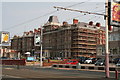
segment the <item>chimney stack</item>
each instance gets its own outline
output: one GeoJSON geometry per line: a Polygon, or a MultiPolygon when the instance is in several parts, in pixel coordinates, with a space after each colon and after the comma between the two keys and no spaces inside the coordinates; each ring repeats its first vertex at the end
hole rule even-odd
{"type": "Polygon", "coordinates": [[[33,31],[28,31],[31,33],[33,33],[33,31]]]}
{"type": "Polygon", "coordinates": [[[65,20],[63,23],[63,26],[69,25],[68,24],[65,20]]]}
{"type": "Polygon", "coordinates": [[[34,33],[38,32],[38,30],[36,29],[34,29],[34,33]]]}
{"type": "Polygon", "coordinates": [[[89,24],[90,25],[92,26],[93,25],[93,21],[90,21],[89,24]]]}
{"type": "Polygon", "coordinates": [[[78,24],[78,19],[73,19],[73,24],[78,24]]]}
{"type": "Polygon", "coordinates": [[[55,23],[59,23],[57,16],[50,16],[48,20],[49,24],[51,22],[55,23]]]}
{"type": "Polygon", "coordinates": [[[41,28],[38,28],[38,31],[41,31],[41,28]]]}
{"type": "Polygon", "coordinates": [[[102,25],[100,23],[96,23],[96,26],[99,27],[102,25]]]}

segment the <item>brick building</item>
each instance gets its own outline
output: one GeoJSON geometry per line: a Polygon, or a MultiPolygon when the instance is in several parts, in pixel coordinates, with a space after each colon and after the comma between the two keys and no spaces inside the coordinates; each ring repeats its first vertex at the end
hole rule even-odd
{"type": "Polygon", "coordinates": [[[21,54],[21,55],[25,56],[26,51],[27,52],[31,52],[31,54],[34,47],[34,34],[31,30],[30,32],[24,32],[23,36],[22,37],[18,36],[14,36],[12,40],[11,38],[11,49],[16,50],[16,52],[21,54]]]}
{"type": "MultiPolygon", "coordinates": [[[[96,23],[94,26],[93,22],[86,23],[82,22],[78,22],[78,20],[74,19],[73,22],[73,24],[68,24],[67,22],[63,22],[63,24],[60,24],[58,21],[57,16],[50,16],[49,20],[48,21],[43,27],[44,27],[43,34],[43,55],[49,57],[70,57],[87,56],[91,57],[90,56],[94,57],[98,54],[97,47],[98,49],[98,45],[104,45],[105,43],[105,32],[103,28],[102,30],[100,23],[96,23]]],[[[23,36],[21,37],[14,37],[11,41],[11,48],[16,50],[22,54],[20,55],[24,55],[26,51],[27,52],[31,52],[34,50],[35,55],[37,55],[37,53],[40,53],[40,46],[35,46],[34,43],[34,38],[36,31],[38,31],[38,34],[40,34],[40,29],[35,30],[33,31],[35,32],[29,31],[31,32],[25,32],[23,36]]]]}
{"type": "Polygon", "coordinates": [[[69,24],[66,22],[62,22],[64,23],[60,26],[58,25],[60,25],[57,20],[56,18],[52,18],[48,23],[43,26],[44,28],[43,42],[44,40],[43,45],[43,49],[49,53],[47,54],[51,54],[49,55],[55,57],[70,57],[87,56],[96,56],[97,54],[97,50],[98,46],[96,45],[104,45],[105,43],[105,33],[104,29],[101,28],[100,23],[96,23],[96,25],[93,25],[93,22],[89,22],[89,24],[82,22],[78,22],[78,20],[74,19],[73,22],[73,24],[69,24]],[[56,20],[52,20],[52,19],[56,19],[56,20]],[[54,22],[55,21],[56,21],[58,22],[54,22]]]}

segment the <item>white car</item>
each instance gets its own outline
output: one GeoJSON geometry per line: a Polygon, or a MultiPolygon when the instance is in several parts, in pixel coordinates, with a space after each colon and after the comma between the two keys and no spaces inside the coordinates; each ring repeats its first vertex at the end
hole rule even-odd
{"type": "Polygon", "coordinates": [[[84,63],[88,64],[92,63],[92,59],[94,58],[88,58],[87,61],[86,59],[84,63]]]}
{"type": "Polygon", "coordinates": [[[116,66],[120,66],[120,61],[118,61],[118,64],[117,62],[116,66]]]}

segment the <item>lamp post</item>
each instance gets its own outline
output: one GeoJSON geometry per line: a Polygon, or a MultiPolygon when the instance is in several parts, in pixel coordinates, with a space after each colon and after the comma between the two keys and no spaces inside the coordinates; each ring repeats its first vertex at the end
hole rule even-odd
{"type": "Polygon", "coordinates": [[[40,67],[44,66],[43,65],[42,56],[42,45],[43,41],[42,43],[43,31],[43,27],[41,27],[41,34],[40,47],[41,51],[40,52],[40,67]]]}

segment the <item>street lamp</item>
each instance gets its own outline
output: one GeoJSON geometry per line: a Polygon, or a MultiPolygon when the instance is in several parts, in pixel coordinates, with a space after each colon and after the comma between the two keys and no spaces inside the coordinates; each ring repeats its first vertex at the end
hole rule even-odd
{"type": "Polygon", "coordinates": [[[45,28],[41,27],[41,34],[40,47],[41,51],[40,52],[40,66],[42,67],[43,66],[42,55],[42,42],[43,44],[42,40],[43,34],[43,29],[45,28]]]}

